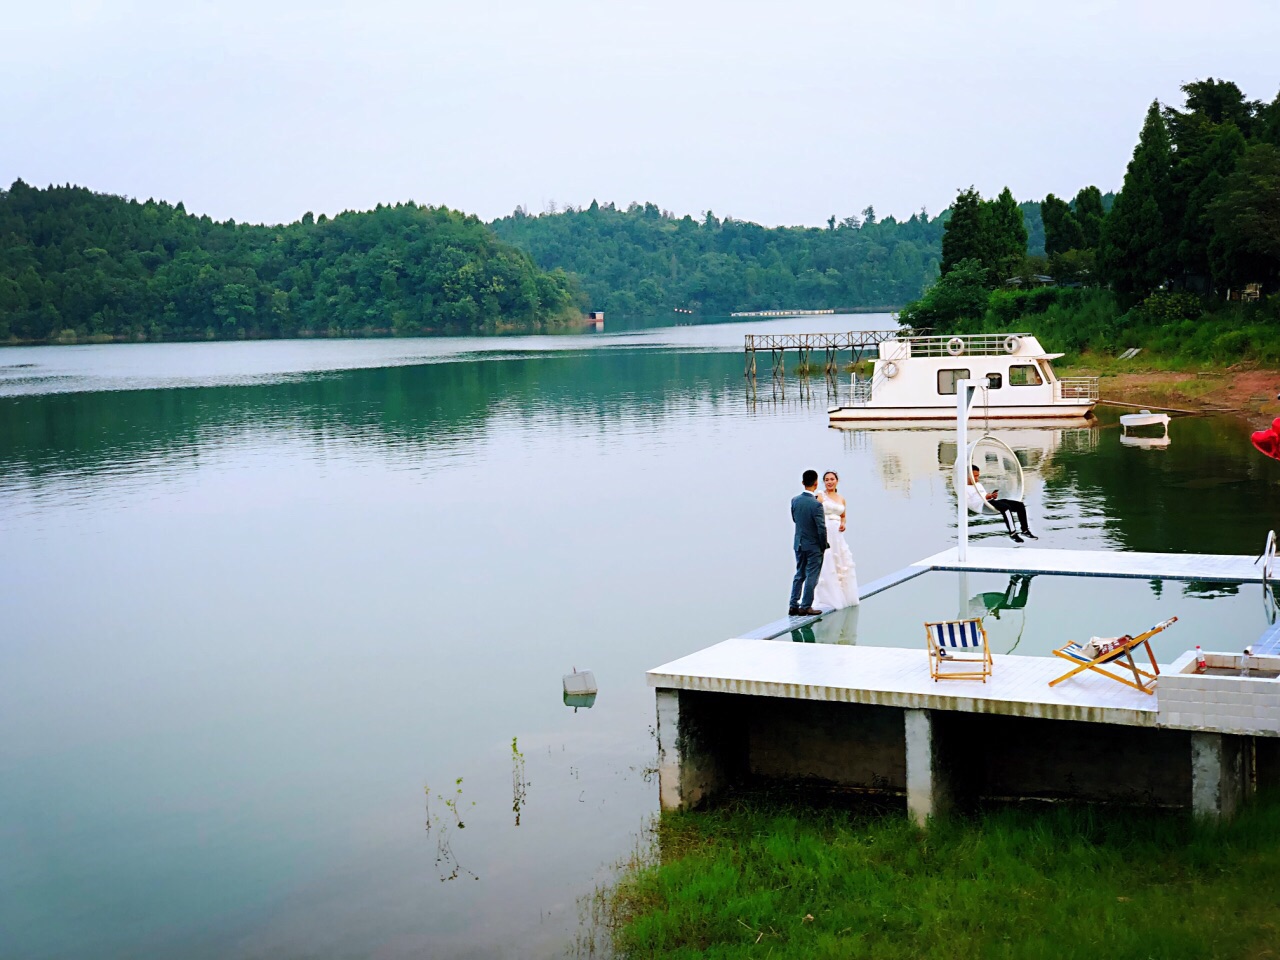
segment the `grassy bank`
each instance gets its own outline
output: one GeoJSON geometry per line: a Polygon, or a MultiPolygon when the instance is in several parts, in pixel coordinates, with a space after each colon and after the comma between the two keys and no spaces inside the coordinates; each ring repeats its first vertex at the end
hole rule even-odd
{"type": "Polygon", "coordinates": [[[900,317],[904,322],[945,332],[998,333],[1020,330],[1036,334],[1049,349],[1066,352],[1069,361],[1084,356],[1113,357],[1131,347],[1142,348],[1143,363],[1173,370],[1199,369],[1207,365],[1225,366],[1245,362],[1280,366],[1280,295],[1249,303],[1205,299],[1186,293],[1157,292],[1136,304],[1125,306],[1109,290],[1093,288],[1048,288],[1024,291],[1001,289],[989,291],[978,285],[947,277],[934,286],[922,300],[907,306],[900,317]]]}
{"type": "Polygon", "coordinates": [[[1272,797],[1247,810],[1234,824],[1220,828],[1199,825],[1180,815],[1125,809],[1005,809],[937,825],[927,833],[916,830],[901,813],[873,814],[795,806],[763,799],[734,803],[710,812],[667,815],[661,820],[654,862],[636,866],[604,897],[613,920],[615,949],[623,957],[920,958],[1010,957],[1081,958],[1280,957],[1280,916],[1275,905],[1280,883],[1280,799],[1272,797]]]}

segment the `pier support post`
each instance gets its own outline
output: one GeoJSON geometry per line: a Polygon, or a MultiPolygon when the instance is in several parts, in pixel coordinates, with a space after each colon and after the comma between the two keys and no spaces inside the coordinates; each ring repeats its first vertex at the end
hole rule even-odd
{"type": "Polygon", "coordinates": [[[926,826],[929,819],[945,816],[951,805],[952,793],[939,747],[938,737],[934,727],[933,711],[907,708],[904,712],[904,725],[906,752],[906,785],[908,813],[920,827],[926,826]]]}
{"type": "Polygon", "coordinates": [[[1192,774],[1192,811],[1196,816],[1211,820],[1230,820],[1236,813],[1245,793],[1244,768],[1240,737],[1218,733],[1192,732],[1190,745],[1192,774]]]}
{"type": "Polygon", "coordinates": [[[662,811],[693,809],[722,790],[730,778],[730,769],[734,752],[715,708],[705,697],[676,690],[658,688],[656,692],[659,799],[662,811]]]}

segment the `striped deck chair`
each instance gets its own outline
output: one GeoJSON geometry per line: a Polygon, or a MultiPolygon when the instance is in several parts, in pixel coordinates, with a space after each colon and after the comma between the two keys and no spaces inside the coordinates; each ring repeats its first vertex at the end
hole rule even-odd
{"type": "Polygon", "coordinates": [[[931,676],[935,682],[940,679],[979,679],[984,682],[991,673],[992,659],[987,635],[980,619],[959,620],[925,623],[928,656],[931,676]]]}
{"type": "Polygon", "coordinates": [[[1177,621],[1178,617],[1172,617],[1135,636],[1127,635],[1087,646],[1072,641],[1052,651],[1054,655],[1076,663],[1072,670],[1049,682],[1051,687],[1084,671],[1094,671],[1147,694],[1154,694],[1159,672],[1159,668],[1149,643],[1151,637],[1167,628],[1177,621]],[[1151,666],[1150,671],[1140,668],[1134,660],[1133,651],[1140,647],[1144,648],[1151,666]],[[1113,663],[1131,677],[1115,673],[1104,667],[1113,663]]]}

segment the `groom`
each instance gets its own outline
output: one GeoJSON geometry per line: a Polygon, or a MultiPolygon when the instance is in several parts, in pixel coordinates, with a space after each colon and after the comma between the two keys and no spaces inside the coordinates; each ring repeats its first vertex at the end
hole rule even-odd
{"type": "Polygon", "coordinates": [[[822,612],[812,607],[813,596],[822,566],[823,553],[829,547],[823,506],[815,497],[819,474],[810,468],[801,475],[804,491],[791,500],[791,513],[795,526],[794,547],[796,558],[796,570],[790,597],[789,616],[816,616],[822,612]]]}

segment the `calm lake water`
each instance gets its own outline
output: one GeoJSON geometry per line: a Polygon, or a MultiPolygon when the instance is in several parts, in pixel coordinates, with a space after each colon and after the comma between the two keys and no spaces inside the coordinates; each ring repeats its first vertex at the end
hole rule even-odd
{"type": "MultiPolygon", "coordinates": [[[[0,351],[0,804],[0,958],[555,957],[573,953],[585,935],[581,902],[639,842],[657,806],[653,697],[644,670],[782,615],[791,573],[789,503],[802,468],[837,469],[852,509],[849,537],[864,583],[952,544],[956,516],[947,478],[955,437],[946,431],[829,429],[821,380],[808,401],[745,403],[742,333],[890,327],[889,317],[861,316],[655,329],[601,336],[23,348],[0,351]],[[560,677],[574,668],[594,670],[601,692],[590,710],[564,706],[560,677]]],[[[1245,424],[1222,418],[1175,419],[1167,450],[1122,448],[1112,414],[1096,429],[1000,429],[1028,465],[1026,499],[1043,546],[1256,554],[1280,510],[1280,465],[1253,453],[1245,424]]],[[[953,617],[958,602],[989,609],[998,651],[1045,653],[1049,628],[1120,634],[1172,613],[1186,619],[1161,639],[1162,658],[1225,630],[1262,630],[1267,616],[1258,588],[1037,577],[1024,593],[1006,577],[930,575],[869,601],[852,626],[844,616],[819,640],[919,644],[923,606],[953,617]]]]}

